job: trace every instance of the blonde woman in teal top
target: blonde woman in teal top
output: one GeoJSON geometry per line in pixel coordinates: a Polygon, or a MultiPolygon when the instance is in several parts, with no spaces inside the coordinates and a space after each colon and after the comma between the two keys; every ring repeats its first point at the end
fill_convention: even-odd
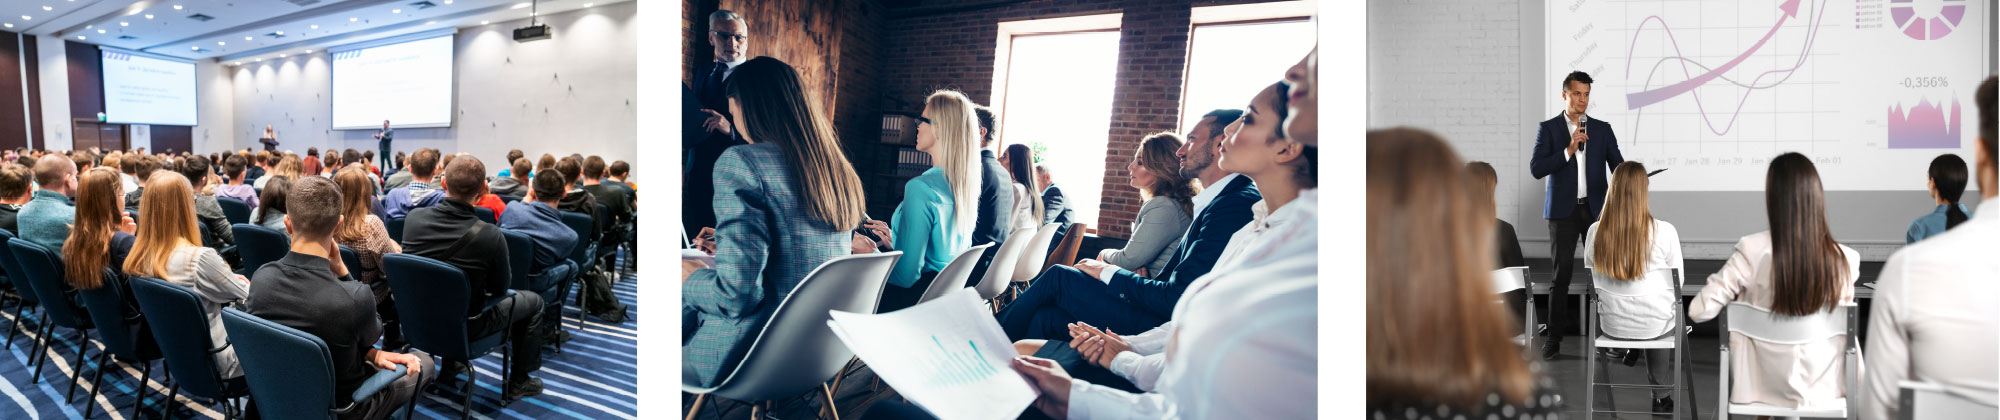
{"type": "Polygon", "coordinates": [[[892,217],[892,246],[905,253],[897,262],[888,280],[891,285],[884,290],[878,311],[891,311],[914,305],[929,285],[933,276],[959,254],[971,246],[970,234],[974,224],[980,175],[977,157],[977,124],[973,104],[960,92],[946,90],[934,93],[927,98],[925,108],[918,120],[917,149],[931,156],[934,167],[906,183],[904,198],[892,217]]]}

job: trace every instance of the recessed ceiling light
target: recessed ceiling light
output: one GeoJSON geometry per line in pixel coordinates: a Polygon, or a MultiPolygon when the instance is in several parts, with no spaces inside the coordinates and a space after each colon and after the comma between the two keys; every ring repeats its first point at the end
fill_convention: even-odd
{"type": "Polygon", "coordinates": [[[14,27],[14,24],[10,23],[5,23],[4,26],[8,28],[10,28],[14,27]]]}
{"type": "Polygon", "coordinates": [[[444,0],[443,3],[448,5],[453,3],[453,0],[444,0]]]}
{"type": "Polygon", "coordinates": [[[282,31],[275,31],[274,33],[277,35],[284,35],[284,32],[282,31]]]}
{"type": "Polygon", "coordinates": [[[50,6],[42,6],[42,9],[45,11],[52,11],[53,8],[50,6]]]}
{"type": "Polygon", "coordinates": [[[197,46],[192,46],[191,49],[195,51],[199,51],[201,47],[197,46]]]}
{"type": "Polygon", "coordinates": [[[513,9],[526,8],[530,6],[530,3],[518,3],[511,7],[511,9],[513,9]]]}
{"type": "Polygon", "coordinates": [[[106,33],[106,31],[101,29],[100,29],[96,31],[101,34],[106,33]]]}
{"type": "Polygon", "coordinates": [[[178,4],[177,4],[172,7],[176,10],[183,10],[183,6],[178,4]]]}
{"type": "Polygon", "coordinates": [[[586,3],[581,7],[587,8],[591,7],[595,4],[593,3],[586,3]]]}
{"type": "Polygon", "coordinates": [[[226,45],[226,42],[222,41],[218,41],[217,44],[218,46],[226,45]]]}
{"type": "Polygon", "coordinates": [[[77,39],[81,40],[85,40],[86,38],[86,37],[82,35],[78,35],[77,38],[77,39]]]}
{"type": "Polygon", "coordinates": [[[351,22],[355,22],[358,21],[358,17],[350,17],[349,21],[351,22]]]}
{"type": "Polygon", "coordinates": [[[88,25],[87,24],[86,29],[93,29],[94,27],[94,25],[88,25]]]}
{"type": "Polygon", "coordinates": [[[280,58],[286,58],[289,56],[286,54],[280,54],[280,58]]]}
{"type": "Polygon", "coordinates": [[[120,26],[129,26],[129,22],[120,22],[120,26]]]}
{"type": "Polygon", "coordinates": [[[318,29],[319,27],[319,25],[310,25],[310,29],[318,29]]]}
{"type": "Polygon", "coordinates": [[[153,19],[155,15],[151,14],[146,14],[143,16],[147,19],[153,19]]]}
{"type": "Polygon", "coordinates": [[[304,53],[309,54],[313,52],[313,50],[307,49],[309,50],[304,50],[304,53]]]}
{"type": "Polygon", "coordinates": [[[261,58],[259,58],[254,61],[259,62],[263,61],[263,59],[261,58]]]}
{"type": "Polygon", "coordinates": [[[436,23],[436,21],[428,21],[427,20],[426,25],[432,25],[436,23]]]}
{"type": "Polygon", "coordinates": [[[483,19],[480,23],[481,25],[485,25],[490,24],[490,21],[484,20],[483,19]]]}
{"type": "Polygon", "coordinates": [[[248,36],[244,37],[245,42],[246,41],[250,41],[254,39],[253,38],[248,36]]]}
{"type": "Polygon", "coordinates": [[[392,9],[392,14],[400,14],[402,10],[398,9],[392,9]]]}
{"type": "Polygon", "coordinates": [[[28,15],[23,15],[21,18],[24,20],[32,20],[32,17],[28,15]]]}

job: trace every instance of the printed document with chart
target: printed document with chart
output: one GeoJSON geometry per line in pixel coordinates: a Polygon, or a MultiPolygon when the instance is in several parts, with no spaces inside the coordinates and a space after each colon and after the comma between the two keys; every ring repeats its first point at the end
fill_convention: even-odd
{"type": "Polygon", "coordinates": [[[1016,418],[1036,397],[1035,389],[1009,365],[1016,352],[991,313],[973,290],[959,289],[937,299],[898,311],[884,314],[861,314],[833,311],[828,324],[847,346],[881,378],[906,398],[943,420],[983,420],[1016,418]]]}

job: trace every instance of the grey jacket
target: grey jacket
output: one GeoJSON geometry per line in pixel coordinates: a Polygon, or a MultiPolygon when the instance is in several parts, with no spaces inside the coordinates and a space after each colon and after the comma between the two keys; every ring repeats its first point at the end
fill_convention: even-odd
{"type": "Polygon", "coordinates": [[[1173,254],[1165,251],[1177,248],[1182,237],[1194,219],[1169,197],[1153,197],[1144,203],[1132,228],[1132,234],[1125,248],[1106,251],[1102,261],[1131,270],[1145,268],[1148,274],[1157,275],[1167,265],[1173,254]]]}

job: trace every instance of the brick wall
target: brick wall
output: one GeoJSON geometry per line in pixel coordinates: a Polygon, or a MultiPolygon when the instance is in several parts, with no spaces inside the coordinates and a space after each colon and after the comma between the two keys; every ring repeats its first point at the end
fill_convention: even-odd
{"type": "Polygon", "coordinates": [[[885,111],[918,111],[925,96],[938,89],[963,90],[974,102],[989,104],[999,22],[1123,12],[1111,122],[1105,129],[1109,138],[1099,219],[1090,222],[1104,237],[1129,238],[1129,227],[1141,205],[1137,190],[1129,187],[1124,165],[1144,134],[1174,130],[1178,124],[1182,79],[1185,72],[1191,7],[1224,4],[1254,3],[1258,1],[1118,0],[1078,0],[1001,3],[974,1],[925,1],[921,7],[891,10],[887,21],[886,48],[882,51],[880,97],[885,111]]]}

